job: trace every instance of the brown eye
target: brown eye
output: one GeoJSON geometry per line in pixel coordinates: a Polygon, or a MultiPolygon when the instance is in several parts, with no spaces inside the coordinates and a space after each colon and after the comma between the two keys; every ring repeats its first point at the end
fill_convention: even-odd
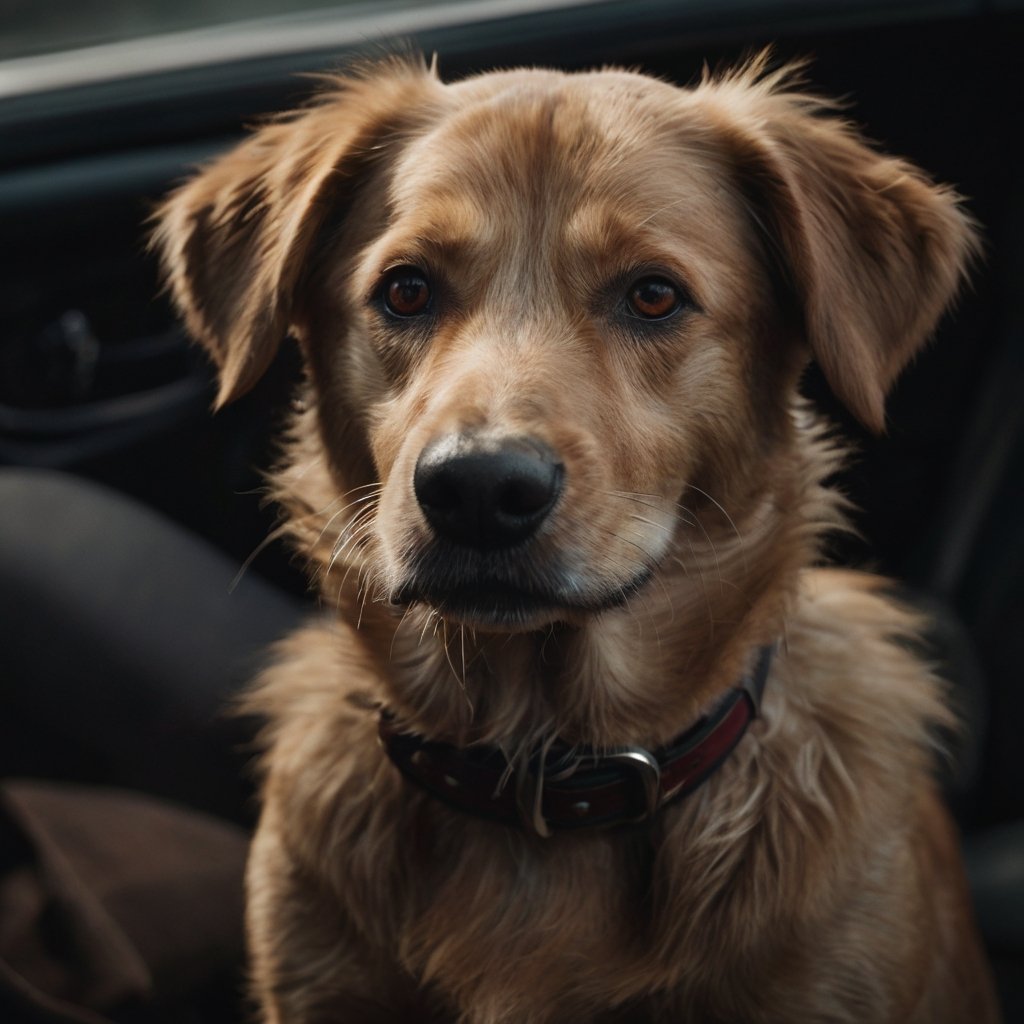
{"type": "Polygon", "coordinates": [[[384,305],[388,313],[398,317],[412,317],[424,312],[429,304],[431,296],[430,287],[423,272],[414,267],[401,267],[390,272],[385,280],[382,292],[384,305]]]}
{"type": "Polygon", "coordinates": [[[635,282],[630,289],[627,296],[627,307],[631,315],[648,320],[658,320],[668,318],[681,307],[684,301],[684,296],[678,288],[666,279],[658,277],[648,277],[635,282]]]}

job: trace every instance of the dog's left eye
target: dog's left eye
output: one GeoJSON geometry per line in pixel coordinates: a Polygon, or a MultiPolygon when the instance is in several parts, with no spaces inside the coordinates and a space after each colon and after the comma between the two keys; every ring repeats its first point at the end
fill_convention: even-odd
{"type": "Polygon", "coordinates": [[[396,317],[412,317],[425,312],[431,300],[431,289],[424,273],[416,267],[404,266],[390,271],[385,278],[380,292],[386,311],[396,317]]]}
{"type": "Polygon", "coordinates": [[[682,307],[686,298],[679,288],[663,277],[650,276],[640,279],[631,286],[626,297],[627,310],[632,316],[647,320],[661,320],[670,317],[682,307]]]}

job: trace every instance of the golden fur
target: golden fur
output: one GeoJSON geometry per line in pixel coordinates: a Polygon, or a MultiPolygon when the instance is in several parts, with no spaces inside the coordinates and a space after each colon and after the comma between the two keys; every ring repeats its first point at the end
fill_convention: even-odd
{"type": "Polygon", "coordinates": [[[255,990],[268,1022],[453,1020],[482,1024],[615,1021],[790,1022],[989,1022],[999,1017],[969,910],[955,834],[931,782],[934,730],[949,721],[934,679],[909,648],[919,626],[870,576],[816,569],[821,534],[842,525],[842,499],[825,485],[842,456],[796,393],[807,359],[816,358],[836,393],[869,428],[882,429],[884,394],[948,306],[977,243],[955,194],[868,145],[824,103],[762,59],[684,90],[629,72],[506,71],[447,85],[413,61],[384,62],[335,81],[311,107],[268,124],[168,198],[154,236],[188,326],[219,363],[222,404],[252,386],[289,330],[302,347],[308,374],[272,488],[331,614],[284,642],[252,699],[267,721],[263,812],[249,867],[249,929],[255,990]],[[377,743],[375,707],[385,702],[408,728],[455,744],[496,743],[515,761],[554,737],[595,746],[667,743],[744,673],[760,646],[780,639],[761,716],[718,772],[692,796],[667,807],[650,829],[538,837],[452,811],[403,780],[377,743]],[[420,600],[395,608],[415,555],[432,542],[411,485],[416,459],[434,437],[469,431],[540,438],[565,464],[565,492],[521,562],[566,597],[550,612],[449,614],[420,600]],[[436,309],[410,326],[382,314],[379,290],[391,267],[425,267],[436,286],[436,309]],[[686,286],[684,308],[654,325],[621,314],[629,282],[654,271],[686,286]],[[645,570],[654,576],[634,594],[627,584],[645,570]]]}

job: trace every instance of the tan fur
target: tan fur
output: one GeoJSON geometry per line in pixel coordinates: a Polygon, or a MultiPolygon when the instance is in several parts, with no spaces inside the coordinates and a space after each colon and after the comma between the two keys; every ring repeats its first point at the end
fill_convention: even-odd
{"type": "Polygon", "coordinates": [[[971,919],[954,833],[931,783],[934,730],[949,721],[936,682],[910,649],[919,624],[869,576],[816,569],[822,532],[842,526],[842,498],[824,486],[842,455],[796,394],[799,375],[812,356],[856,416],[881,430],[884,395],[952,298],[976,240],[956,197],[904,162],[873,151],[825,105],[761,59],[684,91],[633,73],[503,72],[448,85],[407,61],[384,64],[335,82],[314,106],[266,127],[172,195],[160,213],[156,236],[178,304],[221,368],[222,403],[254,383],[287,329],[300,341],[309,373],[272,486],[330,613],[283,644],[252,699],[267,721],[264,808],[249,868],[249,925],[255,990],[268,1022],[438,1020],[485,1024],[615,1021],[798,1022],[997,1021],[998,1013],[971,919]],[[514,761],[555,737],[596,746],[668,742],[743,674],[760,645],[780,641],[760,717],[721,769],[694,795],[665,809],[651,829],[537,837],[450,810],[402,780],[377,743],[375,707],[388,703],[406,726],[446,742],[499,744],[514,761]],[[561,457],[567,482],[559,506],[525,556],[536,571],[574,582],[563,608],[501,628],[455,619],[419,602],[397,611],[390,604],[429,533],[411,487],[417,456],[434,437],[467,429],[539,438],[561,457]],[[381,316],[374,291],[390,266],[426,266],[442,295],[428,326],[402,332],[381,316]],[[653,269],[684,281],[694,304],[655,330],[626,322],[617,310],[630,281],[653,269]],[[587,612],[585,598],[613,593],[646,566],[654,578],[621,605],[587,612]]]}

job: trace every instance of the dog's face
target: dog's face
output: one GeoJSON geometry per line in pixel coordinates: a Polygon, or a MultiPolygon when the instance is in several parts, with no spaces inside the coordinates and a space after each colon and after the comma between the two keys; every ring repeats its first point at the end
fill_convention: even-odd
{"type": "Polygon", "coordinates": [[[222,402],[252,384],[289,328],[302,343],[316,395],[322,459],[337,494],[353,497],[333,554],[369,573],[376,599],[398,608],[423,604],[451,621],[497,632],[533,630],[558,621],[573,623],[628,602],[643,588],[687,572],[687,553],[709,536],[700,510],[720,509],[731,530],[778,497],[797,429],[792,413],[797,380],[808,358],[817,357],[836,392],[868,426],[881,428],[884,392],[931,329],[954,290],[973,236],[952,195],[934,187],[903,162],[879,156],[812,102],[757,66],[686,92],[637,74],[524,71],[482,76],[449,87],[409,65],[384,65],[290,120],[270,125],[170,198],[157,231],[178,301],[222,368],[222,402]]]}
{"type": "Polygon", "coordinates": [[[788,393],[799,359],[781,333],[754,232],[707,144],[666,115],[678,95],[668,86],[620,74],[573,78],[531,74],[509,77],[503,89],[471,99],[407,144],[377,184],[359,199],[387,212],[369,234],[345,231],[326,252],[318,324],[350,322],[347,338],[316,339],[320,381],[358,379],[360,394],[346,402],[368,415],[368,440],[381,489],[376,520],[382,588],[394,603],[426,602],[448,618],[486,628],[530,628],[619,605],[646,583],[673,546],[687,484],[721,494],[721,484],[708,481],[708,462],[731,450],[746,464],[743,437],[779,434],[785,402],[758,403],[756,389],[788,393]]]}

